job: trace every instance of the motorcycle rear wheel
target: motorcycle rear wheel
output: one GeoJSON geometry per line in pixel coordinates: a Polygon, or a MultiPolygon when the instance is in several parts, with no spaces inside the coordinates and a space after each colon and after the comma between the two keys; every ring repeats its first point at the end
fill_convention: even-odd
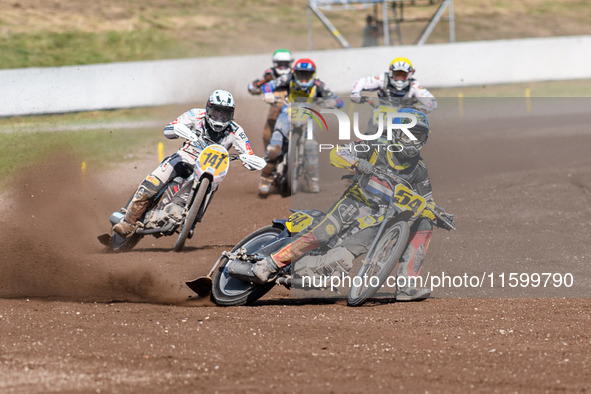
{"type": "Polygon", "coordinates": [[[204,177],[199,184],[199,188],[194,199],[191,207],[185,218],[185,220],[182,226],[180,234],[178,238],[174,247],[175,252],[180,252],[184,249],[184,245],[186,240],[189,235],[201,206],[206,195],[208,190],[210,181],[208,178],[204,177]]]}
{"type": "MultiPolygon", "coordinates": [[[[221,306],[233,306],[248,305],[253,303],[264,295],[274,286],[274,282],[267,283],[262,285],[245,282],[232,277],[227,273],[226,266],[229,261],[227,257],[221,257],[222,260],[214,277],[211,298],[214,303],[221,306]]],[[[254,253],[278,238],[276,237],[282,230],[272,226],[268,226],[257,230],[246,237],[237,244],[232,250],[233,252],[241,248],[245,248],[248,255],[254,253]]]]}
{"type": "Polygon", "coordinates": [[[374,296],[384,283],[398,262],[403,253],[406,248],[410,233],[410,230],[407,222],[397,222],[386,230],[379,239],[376,245],[374,256],[371,260],[362,265],[356,275],[352,280],[352,285],[348,295],[348,306],[360,306],[370,298],[374,296]],[[373,277],[377,277],[379,282],[373,283],[373,277]],[[356,286],[356,282],[361,285],[356,286]]]}

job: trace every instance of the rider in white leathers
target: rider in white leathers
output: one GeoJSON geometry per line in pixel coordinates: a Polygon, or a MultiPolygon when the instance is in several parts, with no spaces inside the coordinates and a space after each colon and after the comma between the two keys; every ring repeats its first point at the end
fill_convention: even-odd
{"type": "MultiPolygon", "coordinates": [[[[114,232],[125,238],[132,236],[140,224],[138,221],[142,216],[149,205],[149,201],[173,179],[178,176],[187,178],[191,175],[198,156],[205,147],[212,144],[219,144],[228,149],[232,147],[240,154],[254,155],[247,137],[242,127],[233,121],[235,102],[232,94],[224,90],[216,90],[210,95],[205,109],[195,108],[184,113],[167,125],[164,130],[164,135],[168,138],[173,139],[178,138],[174,128],[183,125],[196,135],[197,139],[193,141],[185,141],[182,147],[172,155],[164,159],[156,169],[145,178],[139,186],[127,208],[124,219],[113,227],[114,232]]],[[[248,170],[255,170],[248,163],[242,163],[248,170]]]]}
{"type": "MultiPolygon", "coordinates": [[[[409,59],[401,57],[397,57],[391,62],[388,72],[383,73],[373,76],[365,77],[358,80],[353,84],[351,94],[351,100],[355,102],[361,102],[361,91],[377,91],[380,98],[397,100],[402,99],[406,99],[418,102],[412,106],[425,113],[428,113],[437,108],[437,102],[434,96],[413,77],[415,71],[409,59]]],[[[405,102],[406,106],[412,103],[405,102]]]]}

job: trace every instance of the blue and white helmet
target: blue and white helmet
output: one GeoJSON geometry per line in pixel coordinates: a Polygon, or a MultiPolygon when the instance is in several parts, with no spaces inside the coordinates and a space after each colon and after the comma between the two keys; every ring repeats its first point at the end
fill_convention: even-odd
{"type": "MultiPolygon", "coordinates": [[[[407,113],[412,115],[416,118],[416,123],[412,128],[408,129],[417,140],[412,140],[407,134],[400,129],[395,129],[394,136],[395,142],[401,145],[402,147],[401,155],[410,158],[416,156],[426,143],[430,132],[430,127],[429,122],[425,114],[413,108],[403,108],[398,111],[398,113],[407,113]]],[[[404,117],[397,117],[393,119],[393,124],[408,124],[412,122],[412,119],[404,117]]]]}
{"type": "Polygon", "coordinates": [[[305,58],[297,61],[293,67],[293,78],[297,86],[299,86],[302,90],[307,91],[313,84],[316,71],[316,65],[311,59],[305,58]]]}
{"type": "Polygon", "coordinates": [[[205,117],[207,122],[211,127],[213,131],[219,133],[223,131],[230,123],[233,120],[235,107],[235,101],[231,93],[225,90],[215,90],[210,96],[206,105],[206,115],[205,117]]]}

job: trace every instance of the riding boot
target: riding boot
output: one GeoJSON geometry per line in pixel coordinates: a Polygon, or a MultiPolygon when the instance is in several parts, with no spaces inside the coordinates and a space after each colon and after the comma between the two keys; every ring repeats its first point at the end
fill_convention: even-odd
{"type": "Polygon", "coordinates": [[[146,189],[144,185],[142,184],[137,191],[127,207],[124,219],[122,220],[113,227],[113,231],[115,232],[124,238],[128,238],[132,236],[140,225],[138,221],[142,216],[148,207],[150,200],[154,195],[154,193],[146,189]]]}
{"type": "Polygon", "coordinates": [[[274,181],[274,177],[273,173],[274,173],[276,167],[275,163],[268,162],[266,166],[262,170],[260,179],[259,188],[259,198],[266,198],[270,194],[272,185],[274,181]]]}
{"type": "Polygon", "coordinates": [[[310,193],[319,193],[320,191],[319,180],[316,176],[311,178],[307,178],[306,181],[306,190],[310,193]]]}
{"type": "Polygon", "coordinates": [[[271,257],[266,257],[253,265],[252,270],[253,275],[258,279],[259,284],[263,284],[269,282],[269,280],[273,278],[275,273],[279,272],[279,267],[271,257]]]}
{"type": "Polygon", "coordinates": [[[397,291],[396,296],[396,301],[420,301],[429,298],[431,291],[423,282],[422,278],[419,276],[423,264],[425,260],[427,250],[432,233],[432,226],[429,220],[422,218],[413,225],[418,227],[419,231],[411,232],[409,243],[400,259],[397,282],[401,284],[397,291]]]}
{"type": "Polygon", "coordinates": [[[429,298],[431,294],[431,290],[426,287],[420,287],[408,286],[403,288],[399,288],[396,294],[396,301],[420,301],[425,300],[429,298]]]}

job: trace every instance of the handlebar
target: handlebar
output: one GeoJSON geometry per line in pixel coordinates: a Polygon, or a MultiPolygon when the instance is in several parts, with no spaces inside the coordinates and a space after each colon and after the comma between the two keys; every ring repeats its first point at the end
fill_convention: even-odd
{"type": "Polygon", "coordinates": [[[359,103],[366,103],[375,108],[381,105],[384,105],[396,107],[411,107],[415,105],[418,101],[416,98],[412,97],[373,97],[361,96],[359,103]]]}
{"type": "Polygon", "coordinates": [[[283,103],[284,105],[288,105],[289,103],[289,102],[286,95],[283,97],[274,95],[275,99],[273,102],[273,104],[279,103],[283,103]]]}
{"type": "MultiPolygon", "coordinates": [[[[299,102],[297,101],[293,102],[288,99],[288,95],[283,97],[274,95],[274,99],[273,103],[266,101],[268,104],[272,104],[281,103],[285,105],[289,105],[296,106],[300,104],[303,106],[310,106],[310,103],[306,101],[299,102]]],[[[326,103],[330,103],[333,99],[335,101],[335,105],[327,105],[327,107],[337,107],[337,104],[338,98],[334,97],[329,97],[327,98],[321,97],[314,98],[314,103],[321,106],[326,103]]]]}
{"type": "MultiPolygon", "coordinates": [[[[456,230],[455,224],[454,215],[448,213],[441,207],[436,204],[434,209],[426,207],[425,209],[429,209],[439,221],[438,226],[448,230],[456,230]]],[[[409,189],[413,190],[412,186],[409,182],[402,178],[394,174],[389,173],[389,172],[376,167],[374,167],[373,172],[374,174],[382,177],[387,183],[388,181],[390,187],[394,189],[391,180],[395,181],[397,183],[401,183],[408,187],[409,189]]]]}
{"type": "Polygon", "coordinates": [[[394,186],[393,186],[391,181],[395,181],[393,182],[397,184],[399,183],[403,184],[410,189],[413,190],[413,188],[410,182],[399,176],[391,173],[378,167],[374,167],[372,171],[373,174],[380,177],[385,178],[384,180],[390,184],[389,186],[394,190],[394,186]]]}
{"type": "Polygon", "coordinates": [[[188,128],[188,127],[181,123],[178,123],[173,126],[174,135],[175,134],[180,137],[192,142],[198,142],[199,140],[196,134],[188,128]]]}
{"type": "MultiPolygon", "coordinates": [[[[214,144],[215,142],[204,135],[201,136],[201,139],[185,125],[179,123],[174,126],[174,131],[176,135],[192,142],[201,146],[201,148],[205,148],[208,144],[203,142],[214,144]]],[[[246,165],[255,169],[261,170],[267,163],[263,158],[257,156],[244,153],[245,154],[233,154],[229,155],[229,160],[231,161],[239,159],[246,165]]]]}
{"type": "Polygon", "coordinates": [[[431,211],[433,212],[433,213],[440,223],[439,222],[438,226],[445,229],[450,230],[456,231],[454,216],[454,215],[448,213],[442,208],[436,205],[436,209],[431,211]]]}

